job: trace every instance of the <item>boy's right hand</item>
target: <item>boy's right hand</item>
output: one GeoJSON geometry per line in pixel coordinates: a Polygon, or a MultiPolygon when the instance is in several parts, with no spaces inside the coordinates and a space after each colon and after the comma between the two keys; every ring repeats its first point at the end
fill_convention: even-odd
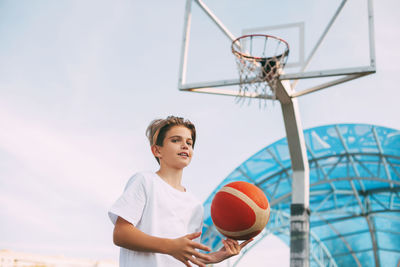
{"type": "Polygon", "coordinates": [[[202,267],[207,266],[196,258],[202,259],[206,261],[210,261],[210,257],[206,254],[200,252],[195,249],[200,249],[206,251],[211,251],[210,248],[192,240],[202,235],[199,231],[198,233],[192,233],[176,239],[172,239],[167,249],[169,255],[173,256],[173,257],[182,262],[188,267],[193,266],[189,263],[191,262],[196,265],[202,267]]]}

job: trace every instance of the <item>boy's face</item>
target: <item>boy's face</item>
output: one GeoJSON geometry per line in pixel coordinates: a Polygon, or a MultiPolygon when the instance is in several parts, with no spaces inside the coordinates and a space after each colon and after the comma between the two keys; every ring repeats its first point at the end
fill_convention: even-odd
{"type": "Polygon", "coordinates": [[[190,164],[193,153],[193,142],[190,130],[184,126],[173,126],[166,134],[165,138],[163,141],[163,146],[157,146],[154,148],[152,148],[154,155],[159,158],[161,166],[166,166],[176,169],[182,169],[190,164]]]}

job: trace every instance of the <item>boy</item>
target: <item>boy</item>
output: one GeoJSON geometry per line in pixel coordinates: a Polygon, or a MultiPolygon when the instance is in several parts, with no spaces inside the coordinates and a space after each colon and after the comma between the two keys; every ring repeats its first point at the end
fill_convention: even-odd
{"type": "Polygon", "coordinates": [[[178,117],[170,116],[165,119],[154,120],[147,129],[146,133],[151,145],[151,150],[161,168],[155,173],[145,172],[137,173],[129,180],[121,197],[114,203],[109,212],[110,218],[114,224],[113,240],[116,245],[121,247],[120,254],[120,266],[156,267],[191,266],[191,263],[203,267],[209,263],[216,263],[238,254],[243,247],[252,240],[245,241],[239,245],[237,241],[229,239],[223,241],[224,247],[218,251],[207,254],[201,253],[198,249],[210,252],[210,248],[199,243],[203,217],[203,208],[201,204],[181,183],[183,170],[190,163],[196,138],[195,126],[189,121],[178,117]]]}

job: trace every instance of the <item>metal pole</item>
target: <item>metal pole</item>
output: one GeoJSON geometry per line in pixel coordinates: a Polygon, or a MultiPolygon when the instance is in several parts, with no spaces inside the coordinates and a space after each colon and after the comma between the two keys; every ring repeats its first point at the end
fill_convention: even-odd
{"type": "Polygon", "coordinates": [[[191,17],[191,8],[192,0],[187,0],[186,3],[185,13],[184,26],[182,41],[181,54],[181,60],[179,70],[179,75],[178,88],[181,88],[184,83],[185,85],[186,81],[187,59],[189,41],[190,37],[191,17]]]}
{"type": "Polygon", "coordinates": [[[292,90],[289,81],[277,81],[276,87],[276,95],[281,104],[287,139],[292,166],[293,175],[292,180],[292,198],[290,224],[290,267],[309,267],[309,257],[310,253],[309,244],[309,226],[309,168],[305,143],[301,122],[297,99],[290,97],[292,90]]]}
{"type": "Polygon", "coordinates": [[[220,29],[230,40],[230,41],[234,41],[236,38],[226,27],[210,9],[200,0],[196,0],[196,2],[198,5],[209,17],[220,29]]]}

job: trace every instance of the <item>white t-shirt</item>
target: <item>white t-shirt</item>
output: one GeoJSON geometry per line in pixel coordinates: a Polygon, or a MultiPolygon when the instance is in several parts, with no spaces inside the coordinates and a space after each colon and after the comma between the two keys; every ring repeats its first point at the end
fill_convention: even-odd
{"type": "MultiPolygon", "coordinates": [[[[119,216],[131,223],[138,229],[147,234],[158,237],[167,238],[178,238],[188,234],[201,231],[203,216],[203,205],[190,193],[177,190],[168,184],[161,178],[157,174],[149,172],[142,172],[134,175],[128,182],[123,193],[117,201],[113,204],[108,213],[111,220],[114,224],[119,216]]],[[[120,248],[120,267],[161,267],[184,266],[184,264],[172,257],[168,255],[157,253],[138,252],[123,248],[120,248]]]]}

